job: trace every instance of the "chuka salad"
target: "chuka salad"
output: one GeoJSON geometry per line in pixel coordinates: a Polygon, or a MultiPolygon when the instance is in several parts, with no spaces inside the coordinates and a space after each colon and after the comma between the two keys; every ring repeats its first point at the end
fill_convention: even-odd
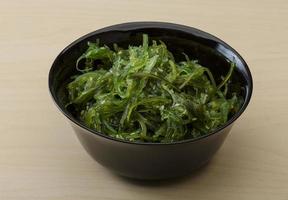
{"type": "Polygon", "coordinates": [[[98,40],[96,43],[88,42],[88,47],[85,53],[77,59],[76,68],[82,74],[74,76],[72,81],[67,86],[69,101],[68,105],[74,107],[81,121],[90,128],[115,138],[130,141],[168,143],[193,138],[197,138],[207,134],[227,122],[228,118],[238,111],[242,103],[242,98],[235,93],[228,95],[228,85],[235,66],[232,62],[229,71],[223,76],[221,83],[216,83],[210,70],[189,57],[183,53],[186,60],[180,62],[176,62],[164,43],[160,41],[153,41],[149,45],[148,35],[143,34],[143,44],[139,46],[130,46],[126,49],[121,48],[114,44],[113,50],[106,45],[100,46],[98,40]],[[80,70],[80,61],[84,66],[80,70]]]}

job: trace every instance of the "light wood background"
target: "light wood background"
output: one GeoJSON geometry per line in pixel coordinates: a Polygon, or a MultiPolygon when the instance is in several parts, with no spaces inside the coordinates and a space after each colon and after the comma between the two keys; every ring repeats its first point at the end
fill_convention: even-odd
{"type": "Polygon", "coordinates": [[[168,200],[172,199],[239,200],[288,200],[288,195],[288,65],[288,0],[225,0],[221,1],[193,0],[151,0],[147,1],[125,0],[59,0],[55,1],[29,0],[24,1],[2,0],[0,4],[0,200],[24,200],[72,200],[77,199],[92,200],[142,200],[147,199],[168,200]],[[214,34],[224,40],[240,52],[251,68],[254,80],[254,91],[251,103],[246,111],[237,122],[222,148],[207,167],[192,176],[178,180],[151,183],[127,180],[114,175],[92,160],[81,147],[67,121],[53,104],[48,92],[47,79],[48,71],[54,59],[61,50],[71,42],[84,34],[105,26],[123,22],[150,20],[173,22],[193,26],[214,34]]]}

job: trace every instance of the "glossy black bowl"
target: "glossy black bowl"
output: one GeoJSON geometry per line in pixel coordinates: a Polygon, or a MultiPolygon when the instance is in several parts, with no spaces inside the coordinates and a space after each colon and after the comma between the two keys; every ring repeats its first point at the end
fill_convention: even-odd
{"type": "Polygon", "coordinates": [[[131,22],[112,26],[101,29],[84,36],[74,42],[64,49],[56,58],[51,68],[49,75],[49,87],[52,97],[59,109],[70,121],[81,143],[88,153],[98,162],[104,166],[117,173],[124,176],[141,179],[160,179],[181,176],[185,175],[207,163],[220,147],[225,139],[235,121],[243,112],[246,108],[250,100],[252,92],[252,77],[247,65],[241,56],[231,47],[221,40],[207,33],[194,28],[176,24],[157,22],[131,22]],[[209,68],[219,82],[221,76],[226,74],[229,68],[229,61],[236,62],[236,70],[233,75],[232,82],[236,83],[241,86],[238,92],[244,97],[244,102],[238,113],[230,117],[229,121],[221,127],[207,135],[196,139],[190,139],[167,144],[155,143],[133,142],[119,140],[98,132],[87,127],[71,112],[64,107],[67,102],[67,95],[65,87],[71,76],[77,74],[75,67],[76,59],[86,50],[88,41],[95,41],[99,38],[101,43],[110,46],[115,43],[122,47],[127,47],[129,44],[134,45],[138,45],[142,43],[142,36],[143,32],[149,34],[150,39],[161,40],[165,42],[169,50],[175,55],[176,59],[184,60],[182,53],[183,52],[198,60],[200,64],[209,68]]]}

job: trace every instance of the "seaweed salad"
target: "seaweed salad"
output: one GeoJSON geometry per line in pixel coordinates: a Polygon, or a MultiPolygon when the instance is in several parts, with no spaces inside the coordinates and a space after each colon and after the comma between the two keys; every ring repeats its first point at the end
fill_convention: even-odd
{"type": "Polygon", "coordinates": [[[236,65],[231,61],[228,73],[224,75],[219,83],[215,82],[213,75],[209,69],[190,58],[183,52],[183,61],[176,62],[173,55],[162,41],[149,41],[147,34],[143,34],[143,44],[138,46],[130,46],[125,49],[120,47],[115,43],[112,49],[105,45],[100,45],[99,40],[94,43],[89,41],[87,49],[79,58],[75,64],[80,74],[72,77],[72,81],[68,83],[67,88],[69,102],[67,105],[74,107],[80,120],[89,128],[115,138],[130,141],[168,143],[193,138],[197,138],[207,134],[227,122],[230,117],[238,111],[242,103],[242,97],[235,93],[227,95],[231,76],[236,65]]]}

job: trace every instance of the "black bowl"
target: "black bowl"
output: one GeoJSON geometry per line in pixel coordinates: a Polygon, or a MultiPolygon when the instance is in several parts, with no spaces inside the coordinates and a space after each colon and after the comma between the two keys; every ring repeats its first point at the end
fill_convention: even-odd
{"type": "Polygon", "coordinates": [[[218,38],[200,30],[190,27],[176,24],[157,22],[131,22],[107,27],[93,32],[82,37],[71,44],[67,47],[58,55],[53,64],[49,73],[49,87],[52,97],[59,109],[70,121],[81,143],[88,153],[98,162],[104,166],[117,173],[124,176],[141,179],[160,179],[181,176],[185,175],[207,163],[220,147],[225,139],[235,121],[243,112],[246,108],[250,100],[252,92],[252,77],[247,65],[243,59],[234,49],[218,38]],[[227,123],[209,134],[199,138],[164,144],[160,143],[128,142],[113,138],[86,127],[74,114],[65,108],[67,101],[67,96],[65,87],[71,76],[76,74],[75,64],[78,57],[86,50],[88,41],[94,41],[99,38],[100,42],[109,46],[116,43],[123,47],[127,47],[130,44],[138,45],[142,43],[142,33],[147,33],[150,38],[164,41],[171,52],[175,55],[176,59],[184,59],[182,53],[183,52],[198,60],[200,64],[210,68],[218,81],[222,75],[227,73],[229,66],[229,61],[236,62],[236,69],[233,74],[232,82],[239,84],[238,91],[244,97],[244,102],[238,113],[231,117],[227,123]]]}

